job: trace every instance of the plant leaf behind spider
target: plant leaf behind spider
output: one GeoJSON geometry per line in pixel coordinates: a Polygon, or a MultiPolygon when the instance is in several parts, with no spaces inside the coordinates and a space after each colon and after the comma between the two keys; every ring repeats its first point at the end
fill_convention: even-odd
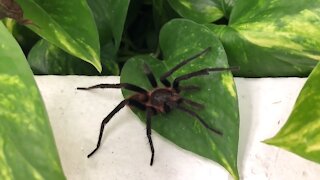
{"type": "MultiPolygon", "coordinates": [[[[235,86],[230,72],[216,72],[209,75],[192,78],[181,83],[183,85],[194,85],[199,86],[202,90],[181,93],[182,96],[202,104],[206,107],[196,111],[209,125],[223,131],[222,137],[207,129],[192,117],[187,114],[176,109],[166,114],[158,114],[152,118],[152,128],[161,135],[181,147],[197,154],[215,161],[223,166],[235,179],[239,178],[237,167],[237,159],[239,128],[239,119],[237,97],[235,86]]],[[[159,80],[160,76],[181,61],[201,51],[206,48],[211,47],[211,50],[206,54],[184,66],[172,75],[169,79],[172,83],[173,78],[194,71],[209,67],[228,67],[227,58],[223,48],[220,42],[205,26],[197,24],[189,20],[177,19],[171,21],[164,26],[160,34],[160,44],[165,60],[161,61],[150,56],[141,56],[135,57],[128,61],[123,68],[121,75],[121,82],[129,82],[149,90],[153,89],[143,72],[143,64],[147,62],[158,81],[158,85],[162,86],[159,80]]],[[[145,112],[133,108],[133,111],[138,115],[141,120],[145,122],[145,112]]],[[[155,149],[155,166],[157,159],[162,158],[157,152],[158,149],[155,149]]],[[[124,90],[123,93],[126,98],[134,93],[124,90]]]]}

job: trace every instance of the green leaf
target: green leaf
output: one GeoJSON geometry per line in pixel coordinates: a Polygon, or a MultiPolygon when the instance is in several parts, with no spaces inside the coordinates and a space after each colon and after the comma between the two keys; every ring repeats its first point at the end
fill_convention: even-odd
{"type": "Polygon", "coordinates": [[[116,50],[119,48],[126,18],[129,5],[129,0],[113,1],[115,0],[89,0],[88,3],[92,11],[98,28],[100,40],[100,43],[103,45],[114,41],[114,45],[116,50]]]}
{"type": "MultiPolygon", "coordinates": [[[[191,151],[201,156],[208,158],[217,162],[227,169],[235,179],[239,179],[237,168],[237,158],[239,127],[239,119],[237,97],[236,91],[231,72],[218,72],[206,76],[198,77],[185,81],[182,85],[196,85],[202,88],[200,91],[192,92],[182,92],[183,96],[205,105],[204,109],[197,111],[202,118],[211,126],[223,131],[223,136],[218,135],[205,128],[197,121],[192,117],[178,110],[174,110],[167,114],[160,114],[154,117],[152,121],[152,128],[160,134],[184,149],[191,151]]],[[[160,45],[163,51],[164,61],[158,60],[150,56],[141,56],[135,57],[128,61],[124,66],[121,75],[121,82],[128,82],[142,87],[151,90],[151,86],[143,72],[143,63],[147,63],[151,68],[157,79],[163,74],[182,60],[191,56],[199,52],[208,47],[213,48],[209,52],[198,59],[183,67],[172,75],[171,79],[187,73],[209,67],[228,67],[226,55],[220,41],[205,26],[197,24],[189,20],[177,19],[169,22],[162,28],[160,35],[160,45]]],[[[139,110],[133,109],[143,122],[145,120],[145,112],[139,110]]],[[[124,97],[129,97],[133,93],[125,90],[123,91],[124,97]]],[[[162,158],[156,156],[155,163],[157,158],[162,158]]],[[[159,80],[157,84],[161,85],[159,80]]]]}
{"type": "Polygon", "coordinates": [[[38,35],[28,28],[22,25],[17,23],[12,19],[7,18],[3,20],[3,23],[10,32],[18,42],[24,53],[27,54],[40,38],[38,35]]]}
{"type": "Polygon", "coordinates": [[[174,9],[183,17],[193,20],[200,23],[207,23],[215,21],[223,17],[224,13],[221,6],[221,1],[219,0],[169,0],[169,2],[174,9]]]}
{"type": "Polygon", "coordinates": [[[67,1],[53,0],[49,1],[29,0],[28,1],[22,0],[17,0],[17,1],[24,11],[24,17],[28,19],[32,20],[33,24],[29,25],[28,27],[45,39],[55,45],[67,52],[94,65],[98,71],[101,71],[100,57],[99,52],[100,52],[98,32],[91,11],[87,4],[86,0],[71,0],[67,1]]]}
{"type": "MultiPolygon", "coordinates": [[[[28,55],[28,61],[31,68],[35,74],[48,75],[46,74],[65,75],[100,75],[100,73],[96,71],[96,69],[88,63],[84,61],[79,61],[79,59],[63,51],[59,48],[50,43],[45,40],[41,40],[33,47],[28,55]]],[[[112,74],[117,75],[119,74],[119,69],[117,65],[113,59],[116,57],[109,57],[108,52],[112,47],[108,47],[106,48],[102,48],[101,58],[103,70],[101,74],[104,75],[108,75],[112,74]]]]}
{"type": "Polygon", "coordinates": [[[123,36],[123,41],[124,45],[120,53],[121,55],[128,56],[132,57],[132,55],[149,53],[156,51],[158,44],[158,39],[159,29],[157,29],[159,24],[155,23],[154,16],[154,10],[155,6],[153,6],[151,0],[150,2],[138,1],[131,1],[126,22],[126,27],[123,36]]]}
{"type": "Polygon", "coordinates": [[[20,48],[6,28],[0,22],[0,34],[1,40],[0,47],[0,170],[0,179],[65,179],[61,167],[52,133],[45,108],[30,69],[20,48]]]}
{"type": "Polygon", "coordinates": [[[209,25],[212,30],[219,36],[226,50],[230,64],[240,66],[241,70],[237,75],[254,77],[267,76],[304,76],[308,75],[316,64],[320,59],[320,38],[315,38],[320,36],[320,0],[297,0],[293,2],[286,0],[276,0],[272,1],[262,0],[238,0],[235,5],[231,14],[228,28],[224,26],[209,25]]]}
{"type": "Polygon", "coordinates": [[[320,163],[320,101],[319,102],[320,96],[319,90],[320,88],[320,62],[310,75],[301,92],[296,102],[292,112],[287,122],[277,134],[272,138],[265,141],[265,143],[277,146],[292,152],[298,155],[315,162],[320,163]]]}
{"type": "Polygon", "coordinates": [[[238,0],[221,0],[221,7],[224,13],[224,16],[229,19],[229,17],[235,4],[235,2],[238,0]]]}
{"type": "MultiPolygon", "coordinates": [[[[94,17],[99,33],[100,44],[102,48],[100,53],[101,55],[102,70],[101,75],[119,75],[119,68],[116,62],[118,47],[119,49],[123,29],[129,4],[129,0],[121,1],[102,0],[94,1],[90,0],[88,3],[93,13],[94,17]]],[[[63,52],[53,45],[43,41],[37,44],[32,50],[28,56],[28,60],[35,74],[55,74],[66,75],[70,74],[87,75],[99,75],[93,68],[88,66],[88,64],[84,62],[80,62],[74,57],[63,52]]]]}
{"type": "Polygon", "coordinates": [[[168,1],[166,0],[152,0],[153,14],[153,19],[155,26],[156,31],[159,32],[162,26],[171,19],[179,17],[179,16],[171,7],[168,1]]]}

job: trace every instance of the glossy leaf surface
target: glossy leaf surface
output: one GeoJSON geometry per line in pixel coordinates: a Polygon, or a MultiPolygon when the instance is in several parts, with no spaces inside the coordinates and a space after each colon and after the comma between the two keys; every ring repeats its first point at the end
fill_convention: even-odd
{"type": "Polygon", "coordinates": [[[54,74],[55,75],[111,75],[109,74],[118,75],[119,73],[119,69],[117,65],[113,59],[116,57],[110,57],[109,53],[110,54],[114,54],[109,50],[113,47],[113,43],[109,46],[102,48],[101,58],[102,68],[102,72],[100,73],[90,64],[84,61],[79,61],[79,59],[63,51],[59,48],[44,40],[40,40],[31,50],[28,55],[28,61],[31,68],[35,74],[40,75],[54,74]]]}
{"type": "Polygon", "coordinates": [[[94,19],[89,7],[88,6],[86,0],[72,0],[66,1],[54,0],[50,1],[30,0],[27,1],[23,0],[16,0],[23,9],[25,19],[26,18],[32,20],[33,24],[27,26],[43,38],[67,52],[94,65],[98,71],[101,71],[100,56],[99,38],[98,33],[94,19]]]}
{"type": "Polygon", "coordinates": [[[92,11],[98,28],[99,34],[100,43],[103,45],[114,41],[115,50],[116,49],[118,49],[120,45],[122,33],[123,31],[126,18],[129,5],[129,0],[113,1],[115,0],[89,0],[88,3],[89,4],[92,11]]]}
{"type": "Polygon", "coordinates": [[[21,50],[14,39],[1,22],[0,25],[0,35],[1,39],[0,46],[0,179],[65,179],[61,167],[51,129],[45,107],[29,67],[21,50]]]}
{"type": "Polygon", "coordinates": [[[201,23],[208,23],[213,22],[223,17],[229,17],[229,15],[234,4],[234,0],[180,0],[169,0],[169,1],[171,5],[181,16],[195,21],[201,23]]]}
{"type": "Polygon", "coordinates": [[[265,141],[265,143],[277,146],[292,152],[298,155],[315,162],[320,163],[320,101],[320,95],[319,91],[320,87],[320,62],[310,75],[301,92],[296,102],[292,112],[288,120],[282,129],[272,138],[265,141]]]}
{"type": "MultiPolygon", "coordinates": [[[[223,136],[218,135],[205,128],[197,121],[192,117],[178,110],[174,110],[167,114],[160,114],[152,118],[152,128],[166,138],[181,147],[204,157],[214,160],[226,168],[235,179],[239,179],[237,168],[237,156],[239,129],[239,117],[236,91],[232,76],[230,72],[217,72],[207,76],[197,77],[186,81],[181,84],[186,85],[196,85],[202,88],[200,91],[192,92],[182,92],[183,96],[205,105],[205,108],[196,112],[211,126],[223,131],[223,136]]],[[[211,51],[196,60],[185,66],[172,75],[172,78],[207,67],[228,67],[226,55],[220,41],[204,26],[200,25],[188,20],[177,19],[169,22],[162,29],[160,35],[160,45],[162,49],[165,61],[161,61],[150,56],[141,56],[135,57],[128,61],[123,68],[121,75],[121,82],[129,82],[140,86],[151,91],[151,86],[143,72],[143,63],[147,63],[151,68],[157,79],[164,73],[181,61],[201,51],[206,48],[211,47],[211,51]]],[[[145,121],[145,112],[139,110],[133,109],[135,113],[139,116],[141,120],[145,121]]],[[[123,91],[125,97],[129,97],[133,92],[123,91]]],[[[155,163],[159,157],[155,149],[155,163]]]]}
{"type": "Polygon", "coordinates": [[[209,25],[212,30],[219,36],[226,50],[230,64],[240,66],[242,70],[235,75],[254,77],[267,76],[307,76],[320,59],[320,37],[320,20],[320,0],[298,0],[293,2],[286,0],[276,0],[272,1],[262,0],[238,0],[234,6],[233,10],[230,17],[229,26],[223,26],[209,25]]]}

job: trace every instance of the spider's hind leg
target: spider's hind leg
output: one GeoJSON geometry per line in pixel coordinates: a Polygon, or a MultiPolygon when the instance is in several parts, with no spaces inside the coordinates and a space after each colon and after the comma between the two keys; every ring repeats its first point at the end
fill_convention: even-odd
{"type": "Polygon", "coordinates": [[[198,86],[193,85],[190,85],[186,86],[180,86],[179,89],[181,91],[199,91],[201,88],[198,86]]]}
{"type": "Polygon", "coordinates": [[[217,134],[222,136],[224,134],[221,131],[208,125],[198,114],[182,106],[177,106],[177,110],[178,109],[184,112],[185,112],[194,117],[206,128],[217,134]]]}
{"type": "Polygon", "coordinates": [[[180,99],[183,100],[181,102],[190,106],[193,108],[197,109],[198,110],[203,109],[205,106],[204,105],[191,100],[189,99],[184,98],[180,99]]]}

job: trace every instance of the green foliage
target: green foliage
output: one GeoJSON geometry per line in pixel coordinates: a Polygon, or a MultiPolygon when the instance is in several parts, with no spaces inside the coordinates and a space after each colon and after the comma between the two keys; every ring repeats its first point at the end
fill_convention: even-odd
{"type": "Polygon", "coordinates": [[[75,57],[68,54],[57,47],[44,40],[40,40],[39,42],[35,44],[29,53],[28,58],[29,64],[35,74],[44,74],[71,75],[75,74],[80,75],[97,75],[104,74],[102,75],[118,74],[119,72],[117,64],[113,60],[114,57],[109,57],[112,53],[107,52],[111,49],[108,47],[104,47],[101,55],[101,58],[103,70],[100,74],[95,68],[84,61],[79,61],[79,59],[75,57]]]}
{"type": "Polygon", "coordinates": [[[320,21],[319,0],[298,0],[291,4],[286,0],[277,0],[273,1],[257,0],[250,1],[238,0],[233,9],[228,26],[218,26],[212,24],[208,25],[220,38],[223,43],[227,53],[230,65],[237,65],[241,67],[241,71],[236,73],[236,75],[250,77],[273,76],[307,76],[320,59],[320,53],[319,49],[320,43],[320,33],[320,21]]]}
{"type": "Polygon", "coordinates": [[[65,179],[62,171],[57,152],[45,108],[30,69],[20,48],[17,43],[1,22],[0,24],[0,34],[1,38],[0,49],[0,135],[0,179],[65,179]]]}
{"type": "Polygon", "coordinates": [[[38,35],[31,30],[27,28],[27,27],[16,22],[15,20],[7,18],[7,19],[4,20],[3,23],[15,38],[26,55],[30,50],[35,44],[35,43],[41,39],[38,35]]]}
{"type": "Polygon", "coordinates": [[[225,15],[224,14],[221,7],[220,6],[220,1],[218,0],[169,0],[170,3],[173,8],[182,16],[190,19],[200,23],[212,22],[217,20],[223,17],[225,15]]]}
{"type": "Polygon", "coordinates": [[[33,0],[29,1],[21,0],[17,0],[17,1],[23,10],[25,18],[30,19],[35,23],[27,26],[43,38],[67,52],[92,64],[96,67],[98,71],[101,71],[100,57],[99,52],[100,52],[98,32],[90,10],[85,0],[80,0],[61,1],[57,0],[43,1],[37,1],[33,0]]]}
{"type": "Polygon", "coordinates": [[[288,150],[314,162],[320,163],[320,110],[320,93],[319,95],[320,84],[319,77],[320,79],[320,62],[310,75],[301,92],[296,102],[292,112],[287,122],[277,134],[276,136],[272,138],[265,141],[265,143],[277,146],[288,150]]]}
{"type": "MultiPolygon", "coordinates": [[[[223,132],[223,136],[218,135],[209,130],[204,127],[197,121],[185,113],[175,110],[166,115],[160,115],[153,117],[152,125],[153,129],[166,138],[183,148],[205,157],[209,158],[217,162],[226,168],[235,179],[239,178],[237,167],[237,156],[239,129],[239,119],[237,98],[235,86],[230,72],[218,72],[208,76],[194,78],[186,81],[183,85],[196,85],[202,88],[199,92],[185,92],[183,96],[205,105],[205,109],[197,111],[199,114],[207,123],[223,132]]],[[[143,63],[149,64],[157,79],[165,72],[183,60],[199,52],[208,47],[212,47],[212,51],[191,63],[183,67],[172,75],[172,79],[181,75],[208,67],[228,67],[226,55],[220,42],[209,29],[202,25],[197,24],[188,20],[179,19],[168,22],[162,29],[160,35],[160,46],[164,55],[164,61],[160,61],[150,56],[142,56],[134,57],[127,62],[123,68],[121,75],[121,82],[129,82],[145,88],[151,90],[152,88],[143,72],[143,63]],[[192,44],[187,42],[193,42],[192,44]]],[[[134,110],[141,120],[145,121],[145,113],[140,110],[134,110]]],[[[133,93],[123,90],[125,97],[129,97],[133,93]]],[[[161,84],[159,80],[158,84],[161,84]]]]}
{"type": "MultiPolygon", "coordinates": [[[[98,29],[101,48],[102,47],[108,46],[108,49],[103,49],[101,53],[108,51],[108,54],[113,57],[112,61],[115,61],[115,57],[121,42],[122,35],[129,5],[129,0],[114,1],[112,0],[89,0],[88,2],[92,12],[98,29]]],[[[114,74],[118,74],[111,70],[114,74]]],[[[103,59],[102,62],[103,64],[103,59]]]]}
{"type": "Polygon", "coordinates": [[[172,6],[181,16],[195,21],[201,23],[208,23],[213,22],[220,19],[224,17],[228,18],[231,12],[233,6],[235,2],[235,0],[168,0],[172,6]]]}
{"type": "MultiPolygon", "coordinates": [[[[133,82],[150,89],[140,70],[142,61],[149,64],[158,76],[181,60],[209,46],[213,48],[211,52],[194,62],[194,67],[188,65],[176,73],[173,77],[202,67],[231,66],[239,66],[241,70],[233,74],[238,76],[249,77],[308,76],[320,59],[320,0],[297,0],[293,2],[288,0],[148,0],[134,1],[124,0],[120,1],[110,0],[71,0],[67,1],[51,0],[42,1],[36,0],[0,0],[0,18],[13,18],[17,23],[10,19],[1,20],[18,41],[24,52],[32,69],[35,74],[49,74],[118,75],[122,69],[121,80],[133,82]],[[171,20],[182,17],[187,19],[171,20]],[[164,58],[163,62],[157,59],[164,58]]],[[[155,117],[154,129],[178,145],[193,152],[216,161],[222,165],[236,178],[238,177],[236,164],[239,126],[236,94],[231,75],[227,72],[214,74],[204,79],[198,78],[187,81],[204,87],[202,91],[190,97],[203,101],[211,98],[205,111],[200,114],[228,135],[221,138],[213,136],[194,121],[185,122],[191,118],[174,111],[171,115],[155,117]],[[205,136],[204,140],[211,143],[212,147],[206,147],[204,141],[199,141],[201,150],[197,149],[195,144],[188,144],[190,140],[185,137],[196,139],[205,136]],[[180,136],[175,136],[172,128],[163,129],[172,125],[184,127],[189,131],[181,129],[180,136]],[[172,119],[165,122],[159,119],[172,119]]],[[[316,68],[310,77],[300,96],[287,124],[276,137],[266,142],[285,148],[319,163],[319,156],[311,154],[317,147],[316,141],[320,133],[316,123],[316,108],[309,108],[317,105],[316,99],[319,95],[318,87],[316,79],[319,68],[316,68]],[[306,142],[303,146],[300,142],[306,142]],[[300,137],[299,133],[305,135],[300,137]]],[[[1,48],[0,55],[0,74],[7,74],[11,77],[20,77],[26,67],[22,62],[16,63],[2,60],[11,52],[11,59],[21,61],[21,57],[16,58],[15,49],[1,48]]],[[[12,81],[0,79],[0,88],[6,87],[6,93],[17,95],[18,90],[38,98],[33,81],[22,79],[18,81],[22,86],[5,84],[12,81]],[[33,88],[26,90],[22,88],[24,84],[33,88]]],[[[57,176],[61,175],[57,158],[48,155],[41,158],[48,158],[57,176]]],[[[31,144],[38,141],[35,135],[27,141],[31,144]]],[[[39,104],[39,99],[25,99],[31,103],[39,104]]],[[[135,111],[143,121],[143,114],[135,111]]],[[[51,137],[51,131],[47,130],[47,136],[51,137]]],[[[45,170],[39,174],[51,174],[45,170]]],[[[19,132],[17,138],[25,135],[19,132]]],[[[47,143],[52,143],[52,139],[48,138],[47,143]]],[[[17,116],[25,116],[24,111],[17,116]]],[[[0,157],[0,165],[5,166],[0,157]]],[[[6,127],[0,123],[0,129],[6,127]]],[[[11,38],[9,43],[16,43],[11,38]]],[[[2,39],[0,43],[7,42],[2,39]]],[[[6,107],[9,113],[10,107],[6,107]]],[[[53,148],[47,152],[53,152],[53,148]]]]}

